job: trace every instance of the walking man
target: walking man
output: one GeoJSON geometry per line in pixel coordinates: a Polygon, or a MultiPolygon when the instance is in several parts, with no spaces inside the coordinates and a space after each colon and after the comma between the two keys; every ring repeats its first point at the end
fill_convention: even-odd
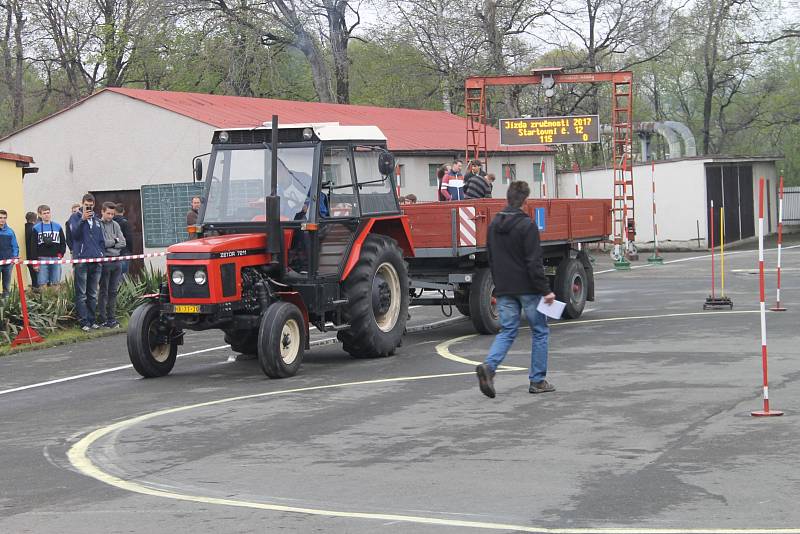
{"type": "Polygon", "coordinates": [[[485,362],[476,368],[481,392],[491,398],[495,398],[494,377],[496,370],[506,356],[518,333],[521,312],[527,318],[532,334],[532,343],[529,393],[542,393],[555,391],[555,387],[546,380],[549,330],[546,316],[536,309],[541,299],[550,304],[556,299],[544,271],[542,250],[537,226],[521,208],[531,192],[527,182],[517,181],[510,185],[507,194],[508,205],[492,219],[487,238],[487,246],[490,266],[494,282],[501,330],[492,344],[485,362]]]}
{"type": "MultiPolygon", "coordinates": [[[[68,222],[72,239],[72,251],[74,259],[103,258],[105,250],[105,244],[100,222],[93,211],[95,198],[90,192],[82,197],[82,207],[71,216],[68,222]]],[[[102,268],[99,262],[88,262],[74,264],[75,303],[82,330],[86,332],[100,328],[95,319],[98,288],[102,268]]]]}
{"type": "MultiPolygon", "coordinates": [[[[7,260],[14,259],[19,257],[19,248],[15,233],[7,224],[8,215],[6,210],[0,209],[0,260],[7,260]]],[[[0,265],[0,276],[2,276],[2,299],[8,298],[14,265],[15,264],[8,264],[0,265]]]]}
{"type": "MultiPolygon", "coordinates": [[[[122,266],[120,261],[110,261],[102,264],[98,295],[97,323],[106,328],[119,328],[120,324],[115,318],[117,293],[122,275],[122,266]]],[[[102,216],[100,222],[105,245],[104,257],[118,257],[126,247],[126,241],[119,224],[113,219],[116,215],[116,204],[112,202],[104,202],[102,208],[102,216]]]]}
{"type": "MultiPolygon", "coordinates": [[[[32,230],[33,234],[33,247],[29,256],[33,259],[44,261],[60,260],[66,252],[66,238],[64,232],[59,224],[53,221],[50,207],[46,205],[41,205],[36,209],[41,220],[35,224],[32,230]]],[[[60,284],[61,272],[61,264],[41,264],[37,267],[39,286],[54,286],[60,284]]]]}

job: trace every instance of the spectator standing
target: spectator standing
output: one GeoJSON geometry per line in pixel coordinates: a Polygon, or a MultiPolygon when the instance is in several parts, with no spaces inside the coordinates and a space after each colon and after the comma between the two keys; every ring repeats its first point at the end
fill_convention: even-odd
{"type": "Polygon", "coordinates": [[[187,212],[186,221],[187,226],[192,226],[197,224],[199,213],[201,206],[202,202],[200,196],[194,196],[191,200],[191,209],[187,212]]]}
{"type": "MultiPolygon", "coordinates": [[[[115,209],[116,214],[113,219],[120,227],[125,240],[125,248],[121,250],[121,255],[133,255],[133,239],[132,235],[131,224],[125,216],[125,206],[121,203],[117,203],[115,209]]],[[[128,273],[130,260],[121,260],[119,262],[121,266],[121,272],[123,276],[128,273]]]]}
{"type": "MultiPolygon", "coordinates": [[[[26,258],[29,260],[35,259],[34,250],[35,247],[33,239],[33,228],[37,221],[37,214],[33,212],[29,212],[25,214],[26,222],[24,227],[26,251],[26,258]]],[[[34,291],[38,289],[39,285],[38,278],[38,267],[33,265],[28,264],[27,266],[31,280],[31,286],[34,291]]]]}
{"type": "MultiPolygon", "coordinates": [[[[0,260],[14,259],[19,257],[19,248],[15,233],[7,224],[8,215],[6,210],[0,209],[0,260]]],[[[13,263],[12,264],[0,265],[0,276],[2,276],[2,298],[4,299],[8,297],[14,267],[13,263]]]]}
{"type": "MultiPolygon", "coordinates": [[[[117,293],[122,274],[120,261],[103,262],[99,285],[97,310],[98,324],[107,328],[119,328],[120,324],[115,318],[117,293]]],[[[102,206],[102,215],[100,221],[105,247],[105,257],[118,257],[126,247],[126,241],[119,224],[113,219],[116,215],[116,204],[112,202],[105,202],[102,206]]]]}
{"type": "MultiPolygon", "coordinates": [[[[36,209],[41,220],[35,224],[32,230],[33,234],[33,244],[29,258],[44,261],[61,259],[66,251],[66,239],[65,234],[61,226],[53,221],[50,207],[46,205],[41,205],[36,209]]],[[[52,286],[60,283],[61,273],[61,264],[41,264],[37,266],[39,286],[52,286]]]]}
{"type": "MultiPolygon", "coordinates": [[[[73,259],[103,258],[105,251],[105,243],[100,223],[93,210],[95,199],[91,193],[86,193],[82,199],[82,207],[70,217],[69,223],[72,240],[73,259]]],[[[74,264],[75,303],[82,331],[87,331],[100,328],[95,319],[98,289],[102,268],[100,263],[94,262],[74,264]]]]}
{"type": "Polygon", "coordinates": [[[494,377],[497,368],[505,358],[518,333],[521,312],[525,314],[531,329],[532,343],[529,393],[553,392],[555,388],[546,380],[549,330],[546,316],[536,309],[541,299],[550,304],[556,299],[551,289],[543,267],[543,252],[540,244],[538,228],[521,207],[530,194],[530,188],[526,182],[518,181],[510,185],[507,194],[508,204],[491,222],[487,238],[487,250],[494,283],[501,330],[493,342],[484,363],[475,367],[481,392],[491,398],[495,398],[494,377]]]}
{"type": "MultiPolygon", "coordinates": [[[[64,226],[66,243],[71,252],[72,250],[72,245],[71,230],[69,222],[69,217],[64,226]]],[[[70,217],[81,209],[81,205],[76,203],[77,204],[72,204],[71,209],[71,213],[70,217]]]]}
{"type": "Polygon", "coordinates": [[[452,164],[449,172],[443,178],[440,188],[442,195],[448,200],[463,200],[464,196],[463,192],[464,184],[463,176],[461,172],[462,164],[462,160],[455,160],[452,164]]]}
{"type": "Polygon", "coordinates": [[[488,184],[489,189],[488,190],[487,198],[491,198],[492,196],[493,186],[494,180],[495,182],[496,177],[494,173],[489,173],[486,175],[486,179],[488,184]]]}
{"type": "Polygon", "coordinates": [[[464,193],[465,198],[469,198],[473,199],[490,197],[490,193],[491,191],[489,182],[485,178],[486,173],[481,168],[481,163],[477,160],[475,160],[470,163],[470,171],[466,176],[464,182],[465,182],[464,193]]]}
{"type": "Polygon", "coordinates": [[[439,201],[445,201],[449,199],[445,195],[447,189],[442,187],[445,176],[449,173],[450,167],[449,165],[443,165],[438,168],[436,173],[437,177],[438,187],[437,192],[439,201]]]}

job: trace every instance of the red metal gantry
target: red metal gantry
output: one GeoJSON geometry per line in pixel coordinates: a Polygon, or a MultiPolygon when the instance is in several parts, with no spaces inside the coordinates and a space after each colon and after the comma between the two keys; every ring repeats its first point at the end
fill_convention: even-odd
{"type": "Polygon", "coordinates": [[[630,268],[625,256],[635,259],[637,255],[635,244],[635,201],[632,164],[633,112],[633,74],[629,71],[574,73],[563,73],[560,67],[535,69],[532,75],[473,76],[465,80],[465,108],[467,121],[466,142],[466,160],[479,159],[488,169],[486,95],[486,88],[490,86],[535,85],[541,84],[544,79],[552,79],[553,84],[576,83],[612,83],[612,140],[613,178],[612,222],[614,253],[617,268],[630,268]]]}

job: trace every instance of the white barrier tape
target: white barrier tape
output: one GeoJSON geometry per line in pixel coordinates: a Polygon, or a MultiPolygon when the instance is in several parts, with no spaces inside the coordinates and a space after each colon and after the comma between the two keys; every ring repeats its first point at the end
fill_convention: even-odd
{"type": "Polygon", "coordinates": [[[165,256],[168,252],[157,252],[144,254],[119,256],[110,256],[98,258],[74,259],[46,260],[22,260],[18,259],[0,260],[0,265],[15,264],[19,263],[25,265],[45,265],[66,264],[97,263],[119,261],[135,259],[142,259],[160,256],[165,256]]]}

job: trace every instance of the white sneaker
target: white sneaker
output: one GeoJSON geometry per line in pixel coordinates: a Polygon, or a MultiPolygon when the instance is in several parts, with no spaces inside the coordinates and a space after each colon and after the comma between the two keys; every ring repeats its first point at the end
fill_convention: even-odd
{"type": "Polygon", "coordinates": [[[90,326],[86,325],[82,325],[84,326],[81,326],[81,330],[85,332],[89,332],[91,330],[90,326]]]}
{"type": "Polygon", "coordinates": [[[91,326],[91,329],[99,329],[102,327],[94,322],[91,326]]]}

